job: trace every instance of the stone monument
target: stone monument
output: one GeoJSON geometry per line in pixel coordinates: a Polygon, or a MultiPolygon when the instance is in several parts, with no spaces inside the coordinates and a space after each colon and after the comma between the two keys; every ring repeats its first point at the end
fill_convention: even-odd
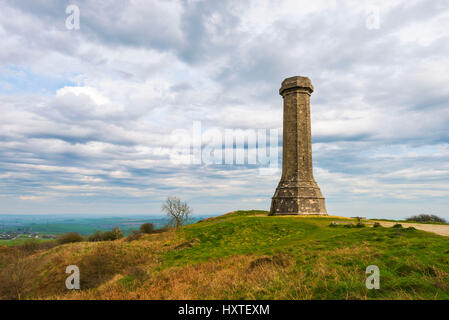
{"type": "Polygon", "coordinates": [[[313,87],[309,78],[298,76],[286,78],[282,83],[279,93],[283,98],[283,148],[282,175],[278,186],[272,199],[270,215],[327,215],[325,204],[325,200],[313,176],[312,165],[312,152],[311,129],[310,106],[310,96],[313,91],[313,87]]]}

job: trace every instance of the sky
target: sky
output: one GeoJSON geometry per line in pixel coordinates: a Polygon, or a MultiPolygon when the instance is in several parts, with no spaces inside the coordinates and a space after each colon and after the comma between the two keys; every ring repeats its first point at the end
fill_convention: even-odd
{"type": "MultiPolygon", "coordinates": [[[[254,134],[271,138],[275,132],[282,132],[282,98],[278,92],[282,79],[297,75],[310,77],[315,89],[311,101],[314,176],[325,196],[328,214],[398,219],[425,212],[449,219],[449,1],[331,1],[288,1],[114,0],[108,1],[0,0],[0,191],[0,214],[159,214],[166,196],[176,196],[187,202],[196,214],[219,214],[241,209],[268,209],[280,176],[280,170],[261,170],[269,165],[265,162],[250,163],[249,156],[260,144],[247,143],[241,148],[231,140],[231,161],[219,161],[224,132],[234,132],[237,137],[254,134]],[[202,153],[200,159],[188,156],[193,152],[198,130],[202,153]],[[233,160],[234,151],[249,154],[245,164],[233,160]]],[[[276,141],[269,146],[272,163],[281,156],[282,150],[276,141]]]]}

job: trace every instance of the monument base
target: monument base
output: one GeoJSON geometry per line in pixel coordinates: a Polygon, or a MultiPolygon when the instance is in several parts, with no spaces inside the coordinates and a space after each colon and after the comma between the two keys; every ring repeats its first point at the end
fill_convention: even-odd
{"type": "Polygon", "coordinates": [[[272,199],[270,211],[270,215],[327,215],[324,198],[320,190],[315,181],[302,182],[296,181],[288,181],[290,182],[281,181],[278,186],[272,199]]]}

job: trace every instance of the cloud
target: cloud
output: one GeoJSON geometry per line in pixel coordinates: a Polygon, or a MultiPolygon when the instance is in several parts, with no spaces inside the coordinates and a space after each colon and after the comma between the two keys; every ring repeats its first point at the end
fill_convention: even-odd
{"type": "Polygon", "coordinates": [[[159,213],[161,200],[174,193],[190,201],[197,213],[221,213],[229,210],[251,208],[267,209],[280,176],[261,176],[256,165],[181,165],[171,161],[174,143],[189,142],[193,123],[200,120],[204,130],[243,129],[279,129],[282,125],[282,99],[277,92],[284,77],[300,74],[311,77],[315,88],[311,101],[314,162],[317,180],[328,200],[327,205],[330,212],[343,215],[357,215],[362,208],[376,207],[381,201],[385,206],[381,214],[369,209],[368,214],[395,217],[420,213],[423,209],[448,217],[449,104],[449,11],[444,1],[391,1],[379,3],[380,29],[366,28],[367,7],[357,1],[196,1],[73,1],[81,10],[80,30],[66,30],[65,2],[37,0],[29,3],[4,0],[0,14],[0,104],[2,115],[0,122],[0,203],[5,213],[54,212],[110,212],[159,213]],[[182,130],[183,136],[175,136],[176,130],[182,130]]]}

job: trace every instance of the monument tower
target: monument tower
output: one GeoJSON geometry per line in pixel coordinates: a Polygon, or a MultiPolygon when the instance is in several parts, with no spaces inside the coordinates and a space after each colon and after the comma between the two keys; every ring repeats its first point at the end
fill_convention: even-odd
{"type": "Polygon", "coordinates": [[[272,199],[270,215],[327,215],[324,198],[313,176],[312,165],[312,152],[311,129],[310,106],[310,97],[313,91],[313,87],[309,78],[298,76],[286,78],[282,83],[279,93],[283,98],[283,148],[282,175],[278,186],[272,199]]]}

